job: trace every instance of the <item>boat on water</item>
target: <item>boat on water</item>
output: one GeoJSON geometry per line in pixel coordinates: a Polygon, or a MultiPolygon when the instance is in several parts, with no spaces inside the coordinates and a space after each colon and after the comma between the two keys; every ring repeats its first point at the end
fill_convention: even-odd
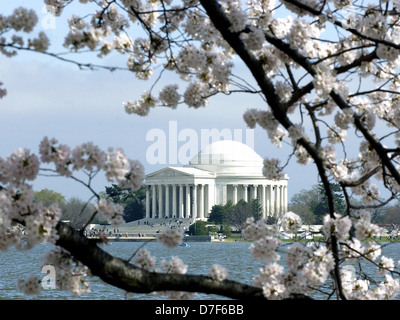
{"type": "Polygon", "coordinates": [[[187,247],[191,247],[186,243],[181,243],[179,246],[187,247]]]}

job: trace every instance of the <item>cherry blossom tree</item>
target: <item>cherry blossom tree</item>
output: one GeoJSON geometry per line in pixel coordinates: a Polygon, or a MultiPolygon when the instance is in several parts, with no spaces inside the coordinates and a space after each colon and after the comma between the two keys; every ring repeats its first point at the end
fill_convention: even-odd
{"type": "MultiPolygon", "coordinates": [[[[283,165],[279,159],[265,158],[263,172],[267,179],[280,179],[289,160],[316,167],[328,201],[329,213],[324,219],[323,232],[327,240],[322,243],[294,243],[286,248],[286,270],[279,264],[277,250],[282,246],[277,226],[249,219],[243,235],[253,242],[250,249],[255,259],[266,260],[266,265],[254,277],[252,286],[225,279],[228,272],[221,266],[210,266],[210,275],[187,275],[185,263],[178,258],[163,262],[161,272],[154,269],[154,257],[146,250],[139,251],[127,262],[107,254],[100,246],[60,221],[60,209],[55,205],[47,207],[34,203],[30,182],[43,172],[64,176],[83,184],[92,191],[96,203],[93,215],[101,213],[116,225],[123,223],[121,206],[102,200],[89,182],[97,173],[104,172],[108,180],[123,188],[139,189],[144,177],[144,167],[137,161],[128,159],[121,149],[101,150],[90,142],[73,149],[45,136],[37,155],[20,148],[5,159],[0,159],[0,215],[1,249],[6,250],[12,246],[26,250],[43,240],[54,244],[54,249],[46,258],[47,263],[57,267],[58,287],[80,294],[89,288],[88,275],[96,275],[106,282],[129,292],[162,293],[174,298],[190,298],[194,292],[213,293],[233,298],[251,297],[272,299],[305,298],[323,286],[327,296],[342,299],[389,299],[396,296],[400,288],[396,263],[381,254],[381,247],[371,239],[381,230],[372,223],[368,209],[378,207],[398,198],[400,189],[399,155],[400,149],[399,85],[398,68],[400,64],[400,2],[395,0],[360,1],[356,0],[247,0],[178,0],[79,0],[79,15],[68,17],[69,31],[65,36],[64,45],[72,54],[89,51],[101,58],[116,52],[126,58],[126,67],[138,78],[152,83],[149,90],[123,103],[126,112],[133,116],[146,116],[160,106],[175,109],[180,103],[195,108],[205,107],[214,96],[240,94],[258,95],[266,103],[262,109],[249,108],[242,117],[250,129],[259,126],[266,130],[271,141],[279,148],[284,144],[293,151],[283,165]],[[375,266],[382,279],[372,282],[360,275],[350,283],[343,263],[363,259],[375,266]],[[332,183],[339,184],[347,206],[343,216],[336,213],[332,183]],[[235,65],[243,65],[257,85],[252,85],[243,77],[234,73],[235,65]],[[169,83],[156,93],[154,84],[160,84],[171,74],[177,74],[182,82],[169,83]],[[29,234],[27,241],[10,228],[16,223],[24,225],[29,234]],[[88,181],[77,179],[75,172],[87,172],[88,181]],[[352,205],[351,196],[359,197],[363,205],[352,205]]],[[[11,57],[23,50],[33,51],[86,68],[119,68],[84,63],[52,53],[49,39],[44,32],[30,36],[38,20],[34,11],[18,7],[11,16],[0,16],[0,52],[11,57]]],[[[301,225],[300,217],[291,212],[282,217],[282,227],[288,232],[295,232],[301,225]]],[[[63,12],[75,0],[44,0],[60,20],[63,12]]],[[[182,233],[178,230],[163,233],[158,240],[169,246],[179,245],[182,233]]],[[[38,279],[32,277],[18,283],[26,293],[37,293],[38,279]]],[[[0,96],[7,94],[3,85],[0,96]]]]}

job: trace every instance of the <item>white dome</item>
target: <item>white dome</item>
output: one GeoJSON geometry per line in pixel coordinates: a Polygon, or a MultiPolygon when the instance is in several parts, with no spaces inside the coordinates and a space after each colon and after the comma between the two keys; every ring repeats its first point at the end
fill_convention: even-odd
{"type": "Polygon", "coordinates": [[[203,148],[189,163],[189,166],[209,171],[215,172],[218,174],[239,174],[262,175],[263,159],[249,146],[240,142],[231,140],[224,140],[212,143],[203,148]]]}

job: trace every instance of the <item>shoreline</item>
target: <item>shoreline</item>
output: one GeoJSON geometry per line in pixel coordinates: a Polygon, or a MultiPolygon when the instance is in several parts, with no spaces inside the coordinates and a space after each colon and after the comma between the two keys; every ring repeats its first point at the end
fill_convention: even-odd
{"type": "MultiPolygon", "coordinates": [[[[205,243],[203,242],[224,243],[239,243],[244,242],[251,243],[252,241],[240,239],[230,238],[221,240],[219,239],[204,238],[201,236],[189,236],[184,238],[182,242],[186,243],[189,242],[200,242],[205,243]]],[[[149,236],[137,237],[129,237],[124,236],[120,237],[106,237],[107,242],[155,242],[157,241],[156,237],[149,236]]],[[[280,239],[283,243],[306,242],[324,242],[323,236],[315,239],[280,239]]],[[[381,238],[377,237],[374,239],[370,239],[377,243],[395,243],[400,242],[400,239],[388,239],[385,237],[381,238]]],[[[88,239],[97,240],[101,239],[98,237],[88,237],[88,239]]]]}

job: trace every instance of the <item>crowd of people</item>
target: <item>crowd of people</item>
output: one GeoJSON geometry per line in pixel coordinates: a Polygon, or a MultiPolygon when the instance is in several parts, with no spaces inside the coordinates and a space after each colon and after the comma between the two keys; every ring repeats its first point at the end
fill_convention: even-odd
{"type": "Polygon", "coordinates": [[[130,237],[134,238],[135,237],[140,237],[138,238],[153,236],[142,233],[134,233],[122,232],[121,233],[119,229],[108,230],[110,229],[98,229],[94,228],[89,230],[84,231],[85,236],[90,237],[99,237],[103,234],[104,235],[108,238],[119,238],[126,237],[126,238],[130,237]]]}
{"type": "Polygon", "coordinates": [[[142,225],[158,229],[147,232],[149,233],[135,232],[137,233],[122,231],[117,228],[109,228],[105,227],[88,229],[84,231],[85,236],[90,237],[96,237],[105,236],[108,238],[128,238],[154,237],[154,235],[160,233],[166,227],[172,229],[182,227],[184,231],[188,231],[188,227],[183,225],[184,221],[180,219],[171,219],[167,217],[161,219],[155,223],[151,221],[145,220],[139,220],[133,223],[132,226],[136,225],[138,226],[142,225]]]}

